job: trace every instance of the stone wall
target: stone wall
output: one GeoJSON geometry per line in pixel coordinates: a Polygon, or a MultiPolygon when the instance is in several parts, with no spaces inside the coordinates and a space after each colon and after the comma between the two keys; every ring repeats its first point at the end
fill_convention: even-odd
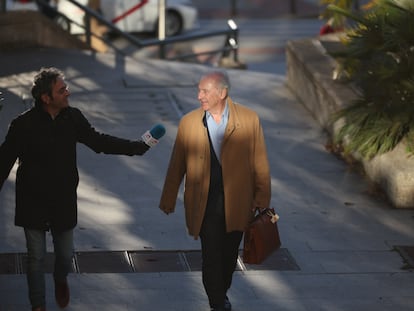
{"type": "MultiPolygon", "coordinates": [[[[332,124],[330,116],[356,98],[357,93],[353,87],[333,79],[333,75],[336,68],[336,61],[328,55],[325,45],[330,44],[329,40],[335,41],[335,37],[328,37],[326,43],[319,38],[306,39],[289,42],[286,49],[287,67],[287,85],[323,128],[332,135],[339,124],[332,124]]],[[[369,160],[364,159],[353,153],[354,158],[361,163],[368,178],[381,187],[395,208],[414,208],[414,156],[410,156],[406,151],[405,145],[401,143],[392,151],[369,160]]]]}

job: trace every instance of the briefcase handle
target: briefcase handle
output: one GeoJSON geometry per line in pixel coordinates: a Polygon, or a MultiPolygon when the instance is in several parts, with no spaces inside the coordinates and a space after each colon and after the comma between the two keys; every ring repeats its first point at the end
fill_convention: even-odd
{"type": "Polygon", "coordinates": [[[257,211],[259,215],[260,214],[267,215],[271,218],[271,222],[273,223],[276,223],[279,219],[280,218],[278,214],[276,212],[275,214],[274,208],[256,208],[256,210],[255,215],[257,211]]]}

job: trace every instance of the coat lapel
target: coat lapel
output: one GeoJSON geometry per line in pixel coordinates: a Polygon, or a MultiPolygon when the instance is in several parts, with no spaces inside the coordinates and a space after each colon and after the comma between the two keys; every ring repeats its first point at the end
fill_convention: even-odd
{"type": "Polygon", "coordinates": [[[237,110],[235,106],[235,103],[230,99],[232,98],[228,97],[227,102],[229,106],[229,117],[224,137],[223,141],[223,145],[224,145],[226,141],[236,129],[240,127],[240,124],[239,119],[237,114],[237,110]]]}

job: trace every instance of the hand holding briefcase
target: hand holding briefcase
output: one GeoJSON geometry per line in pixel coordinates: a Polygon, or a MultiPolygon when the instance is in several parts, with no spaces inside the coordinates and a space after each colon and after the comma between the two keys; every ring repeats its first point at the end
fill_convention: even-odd
{"type": "Polygon", "coordinates": [[[267,208],[257,214],[245,231],[243,254],[243,262],[249,264],[260,264],[271,254],[275,251],[280,248],[281,244],[277,223],[279,216],[275,213],[273,208],[267,208]]]}

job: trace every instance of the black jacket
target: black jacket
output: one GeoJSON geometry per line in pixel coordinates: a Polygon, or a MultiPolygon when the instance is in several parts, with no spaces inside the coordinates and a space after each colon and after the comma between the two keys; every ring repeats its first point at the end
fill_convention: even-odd
{"type": "Polygon", "coordinates": [[[76,152],[76,143],[80,142],[86,145],[97,153],[133,155],[142,154],[149,148],[141,141],[131,141],[99,133],[94,129],[83,115],[79,109],[70,107],[64,109],[54,120],[42,108],[34,107],[16,118],[11,123],[5,140],[0,147],[0,190],[16,160],[19,159],[16,181],[16,202],[15,225],[33,229],[53,229],[62,231],[74,228],[77,222],[77,188],[79,179],[77,167],[76,152]]]}

